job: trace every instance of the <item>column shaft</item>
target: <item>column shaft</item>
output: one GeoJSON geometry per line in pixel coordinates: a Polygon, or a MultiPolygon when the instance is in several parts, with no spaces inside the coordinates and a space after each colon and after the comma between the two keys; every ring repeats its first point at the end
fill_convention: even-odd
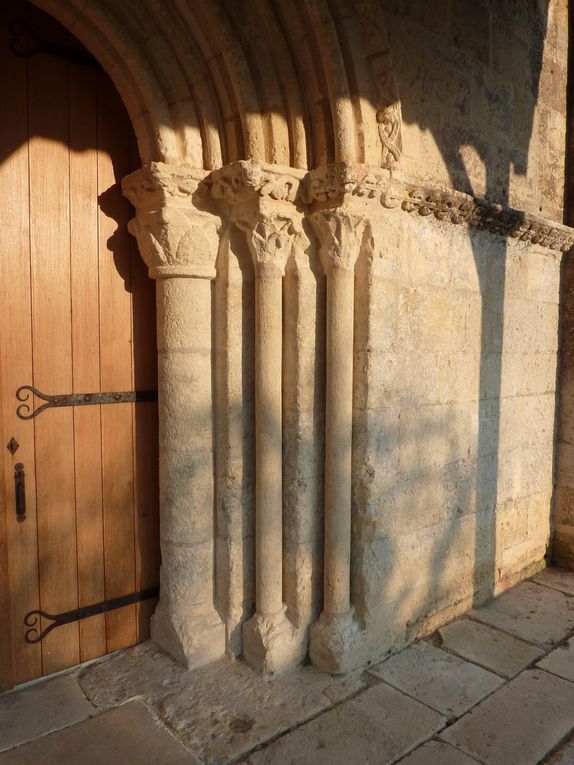
{"type": "Polygon", "coordinates": [[[350,609],[351,493],[352,443],[353,347],[354,281],[353,271],[335,267],[328,270],[327,279],[327,323],[326,344],[327,352],[325,498],[325,574],[324,611],[328,618],[344,615],[350,609]]]}
{"type": "Polygon", "coordinates": [[[160,603],[152,622],[152,638],[190,666],[200,664],[224,653],[224,628],[214,606],[214,528],[213,427],[211,339],[211,282],[207,279],[185,278],[163,278],[157,280],[160,473],[160,530],[162,555],[160,603]]]}
{"type": "Polygon", "coordinates": [[[282,278],[278,271],[259,268],[256,280],[255,404],[256,408],[256,604],[258,612],[267,617],[283,612],[282,583],[282,387],[281,383],[282,353],[282,278]]]}
{"type": "Polygon", "coordinates": [[[324,606],[320,619],[312,626],[310,638],[310,655],[314,664],[325,671],[338,673],[347,671],[360,663],[364,640],[364,633],[355,618],[350,595],[351,573],[352,428],[353,424],[353,409],[354,271],[365,237],[365,218],[361,210],[354,213],[344,209],[328,209],[315,214],[310,218],[320,239],[322,257],[327,279],[326,362],[325,523],[324,548],[324,606]]]}

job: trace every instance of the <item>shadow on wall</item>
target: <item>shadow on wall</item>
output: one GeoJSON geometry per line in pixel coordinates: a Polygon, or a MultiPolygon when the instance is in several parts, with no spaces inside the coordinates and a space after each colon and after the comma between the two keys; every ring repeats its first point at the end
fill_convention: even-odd
{"type": "MultiPolygon", "coordinates": [[[[419,146],[410,147],[406,140],[404,164],[409,165],[409,149],[420,152],[417,162],[424,178],[428,154],[439,152],[447,177],[443,184],[505,205],[509,204],[511,179],[527,174],[547,26],[547,2],[516,3],[509,0],[503,3],[382,0],[405,128],[418,125],[419,146]]],[[[496,516],[498,500],[501,386],[507,244],[469,231],[482,301],[476,472],[464,462],[454,462],[454,454],[460,451],[454,443],[452,469],[459,472],[454,483],[460,488],[443,509],[443,515],[452,518],[432,557],[432,569],[426,577],[427,593],[417,598],[417,612],[409,615],[412,623],[449,603],[439,604],[447,554],[461,532],[460,520],[471,498],[476,508],[474,531],[474,598],[476,603],[493,594],[497,578],[496,516]]],[[[378,578],[379,598],[393,614],[409,596],[408,567],[412,565],[416,579],[417,555],[405,561],[404,586],[402,592],[386,592],[384,575],[378,578]]],[[[422,410],[412,440],[436,439],[449,445],[451,424],[426,422],[422,410]]],[[[420,493],[413,491],[412,513],[417,514],[417,502],[433,501],[423,470],[418,475],[420,493]]],[[[380,551],[381,559],[393,561],[393,549],[380,551]]],[[[390,486],[384,494],[392,504],[394,488],[390,486]]],[[[433,182],[431,165],[426,171],[429,182],[433,182]]],[[[424,548],[424,530],[420,542],[424,548]]],[[[450,479],[444,475],[445,487],[450,479]]]]}

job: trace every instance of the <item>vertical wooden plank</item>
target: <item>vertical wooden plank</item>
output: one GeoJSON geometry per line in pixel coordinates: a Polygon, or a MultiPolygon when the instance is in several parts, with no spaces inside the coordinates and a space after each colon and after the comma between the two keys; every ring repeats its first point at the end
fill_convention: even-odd
{"type": "MultiPolygon", "coordinates": [[[[10,616],[11,612],[11,603],[10,586],[8,573],[9,569],[8,546],[8,520],[7,516],[8,508],[8,500],[7,487],[4,478],[4,471],[2,471],[2,479],[0,481],[0,607],[4,616],[2,622],[4,627],[0,631],[0,692],[8,690],[14,686],[14,669],[12,655],[12,640],[10,616]]],[[[4,434],[3,397],[0,395],[0,423],[4,434]]],[[[0,381],[2,378],[2,357],[0,353],[0,381]]]]}
{"type": "Polygon", "coordinates": [[[25,422],[16,417],[16,390],[20,385],[32,382],[32,347],[30,313],[30,240],[29,223],[27,66],[25,60],[15,57],[9,50],[9,15],[6,7],[0,9],[0,198],[2,202],[0,217],[0,303],[3,319],[0,323],[0,347],[2,358],[0,369],[0,393],[2,397],[2,433],[0,445],[2,464],[2,500],[0,534],[4,535],[0,547],[4,550],[0,564],[6,563],[0,583],[0,605],[4,620],[2,630],[4,640],[0,668],[0,684],[2,688],[29,680],[41,674],[41,646],[25,643],[24,615],[39,606],[35,488],[34,421],[25,422]],[[27,496],[27,520],[21,524],[15,520],[14,467],[19,461],[25,465],[27,496]],[[6,444],[14,436],[20,446],[13,457],[6,448],[6,444]]]}
{"type": "MultiPolygon", "coordinates": [[[[134,491],[136,535],[135,542],[136,590],[144,590],[159,585],[160,548],[159,543],[159,489],[158,418],[156,401],[136,404],[134,418],[134,491]]],[[[157,390],[157,352],[155,296],[155,282],[149,278],[145,264],[139,253],[135,239],[130,238],[133,330],[134,382],[135,390],[157,390]]],[[[142,602],[136,606],[138,642],[149,638],[149,622],[157,604],[157,599],[142,602]]],[[[134,134],[131,135],[132,152],[131,169],[136,169],[140,163],[134,134]]]]}
{"type": "MultiPolygon", "coordinates": [[[[127,230],[129,211],[127,201],[122,197],[119,181],[129,170],[129,133],[126,127],[124,107],[103,72],[100,76],[98,111],[98,172],[100,205],[99,224],[100,258],[100,357],[102,390],[111,391],[132,390],[133,384],[130,261],[130,248],[127,230]]],[[[105,591],[107,600],[135,592],[133,462],[133,404],[121,404],[101,407],[104,527],[105,591]]],[[[134,605],[106,613],[107,650],[111,651],[136,643],[136,609],[134,605]]]]}
{"type": "MultiPolygon", "coordinates": [[[[70,205],[71,286],[73,370],[73,389],[77,392],[95,392],[100,390],[99,334],[98,179],[97,138],[97,71],[77,65],[70,67],[70,205]]],[[[75,482],[78,558],[78,591],[79,605],[84,606],[100,602],[105,598],[104,575],[100,406],[74,408],[75,482]]],[[[106,653],[105,618],[103,614],[79,622],[80,646],[80,660],[85,661],[106,653]]]]}
{"type": "MultiPolygon", "coordinates": [[[[52,57],[40,56],[29,59],[29,82],[30,176],[33,180],[30,190],[31,257],[32,265],[32,316],[34,387],[50,395],[72,391],[72,363],[70,285],[69,178],[68,115],[68,90],[67,63],[52,57]]],[[[67,408],[56,408],[42,413],[35,422],[36,478],[40,580],[40,601],[42,610],[54,614],[76,608],[78,599],[74,470],[73,411],[67,408]]],[[[79,663],[79,632],[77,622],[59,627],[42,640],[43,673],[47,674],[79,663]]]]}

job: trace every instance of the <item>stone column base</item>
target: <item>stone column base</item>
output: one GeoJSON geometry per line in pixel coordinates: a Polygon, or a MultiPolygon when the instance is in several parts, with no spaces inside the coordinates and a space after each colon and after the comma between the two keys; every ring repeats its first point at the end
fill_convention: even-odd
{"type": "Polygon", "coordinates": [[[151,639],[178,661],[190,669],[209,663],[225,655],[225,627],[215,609],[210,609],[196,613],[192,612],[176,616],[167,613],[162,609],[161,602],[151,619],[151,639]]]}
{"type": "Polygon", "coordinates": [[[256,613],[243,625],[243,653],[246,660],[252,668],[264,674],[272,674],[280,672],[302,661],[305,655],[306,649],[298,630],[291,624],[284,611],[274,616],[269,617],[256,613]]]}
{"type": "Polygon", "coordinates": [[[344,674],[362,665],[366,660],[364,654],[366,635],[357,622],[352,610],[342,616],[328,617],[323,613],[318,621],[312,625],[310,633],[310,656],[313,664],[321,671],[333,674],[344,674]]]}

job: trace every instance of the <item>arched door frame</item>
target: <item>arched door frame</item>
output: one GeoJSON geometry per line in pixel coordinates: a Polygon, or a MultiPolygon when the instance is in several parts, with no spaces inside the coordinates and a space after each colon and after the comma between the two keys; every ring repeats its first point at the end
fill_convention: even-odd
{"type": "MultiPolygon", "coordinates": [[[[344,22],[312,2],[301,4],[300,15],[266,13],[264,20],[270,38],[263,44],[260,33],[251,45],[236,32],[233,17],[217,3],[166,2],[160,18],[134,2],[111,4],[76,0],[33,0],[34,4],[56,18],[88,48],[111,77],[131,116],[144,167],[124,181],[124,192],[137,209],[131,228],[157,287],[160,443],[160,501],[162,556],[160,604],[152,622],[152,637],[190,667],[221,656],[226,649],[225,624],[214,603],[213,459],[214,427],[210,358],[212,342],[210,281],[214,279],[222,222],[245,231],[256,274],[257,314],[256,328],[257,508],[256,614],[244,628],[244,650],[251,664],[264,671],[275,671],[300,660],[307,650],[307,625],[294,626],[285,616],[281,600],[281,490],[275,492],[271,510],[264,506],[272,487],[280,480],[281,436],[268,425],[281,410],[280,357],[281,325],[270,321],[281,305],[281,280],[287,259],[300,244],[302,216],[308,215],[325,254],[333,351],[327,363],[332,375],[337,367],[346,369],[345,384],[327,397],[327,417],[335,431],[350,433],[352,350],[342,326],[353,318],[352,286],[354,265],[362,248],[369,245],[367,204],[382,190],[401,151],[400,105],[378,1],[348,2],[344,22]],[[258,382],[273,372],[280,377],[272,389],[262,390],[258,382]],[[296,31],[301,22],[308,28],[305,36],[296,31]]],[[[326,473],[336,481],[342,501],[328,500],[326,508],[326,569],[324,613],[313,634],[311,652],[315,663],[336,672],[362,661],[361,634],[350,604],[350,452],[347,436],[327,457],[326,473]]],[[[258,28],[260,18],[248,20],[258,28]]]]}

